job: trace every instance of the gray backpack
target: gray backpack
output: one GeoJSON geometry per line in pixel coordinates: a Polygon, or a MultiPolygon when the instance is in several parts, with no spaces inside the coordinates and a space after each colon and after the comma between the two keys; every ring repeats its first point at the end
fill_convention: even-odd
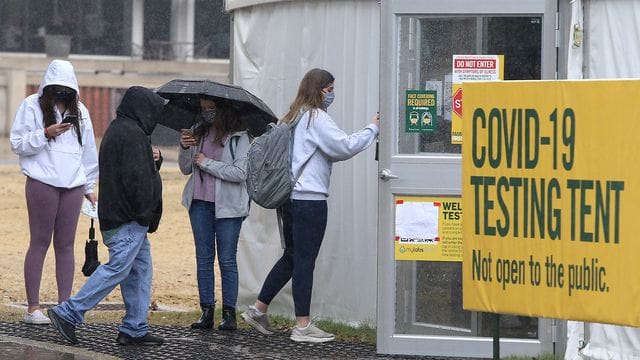
{"type": "Polygon", "coordinates": [[[267,126],[267,131],[253,140],[247,155],[247,176],[246,183],[250,198],[257,204],[268,209],[275,209],[281,206],[289,199],[294,186],[299,176],[295,178],[291,171],[291,165],[293,142],[292,132],[304,113],[300,112],[290,124],[282,123],[277,124],[271,123],[267,126]]]}

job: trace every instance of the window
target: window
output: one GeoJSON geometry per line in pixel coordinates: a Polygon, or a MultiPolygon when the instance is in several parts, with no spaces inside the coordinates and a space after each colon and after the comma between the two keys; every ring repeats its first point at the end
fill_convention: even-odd
{"type": "MultiPolygon", "coordinates": [[[[24,52],[41,53],[48,50],[66,48],[66,53],[55,55],[60,57],[69,53],[77,54],[121,56],[130,56],[132,49],[131,41],[132,23],[132,0],[1,0],[0,7],[0,52],[24,52]]],[[[171,42],[171,0],[144,1],[144,57],[150,59],[171,59],[188,57],[203,58],[228,58],[230,42],[230,16],[224,12],[224,0],[195,0],[194,38],[193,43],[183,47],[190,54],[173,54],[182,48],[171,42]]]]}

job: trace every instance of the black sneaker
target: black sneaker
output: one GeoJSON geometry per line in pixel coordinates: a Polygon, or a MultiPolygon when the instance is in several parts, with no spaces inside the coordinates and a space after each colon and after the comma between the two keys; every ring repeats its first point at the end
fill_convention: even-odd
{"type": "Polygon", "coordinates": [[[119,332],[116,340],[118,344],[125,346],[132,345],[137,345],[148,346],[159,345],[163,344],[164,340],[162,337],[154,336],[148,333],[141,337],[133,337],[123,332],[119,332]]]}
{"type": "Polygon", "coordinates": [[[48,317],[49,317],[54,328],[68,341],[73,344],[79,344],[75,334],[75,325],[67,321],[62,318],[52,309],[47,310],[48,317]]]}

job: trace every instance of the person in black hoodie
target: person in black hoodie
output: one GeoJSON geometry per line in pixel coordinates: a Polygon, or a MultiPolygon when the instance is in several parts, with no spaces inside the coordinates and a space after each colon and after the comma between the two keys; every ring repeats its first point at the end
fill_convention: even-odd
{"type": "Polygon", "coordinates": [[[158,169],[162,160],[154,153],[149,138],[156,125],[164,106],[164,100],[150,89],[134,86],[127,90],[117,110],[117,117],[110,124],[102,140],[99,153],[99,190],[98,215],[104,243],[109,249],[109,262],[97,268],[77,294],[48,311],[52,324],[66,340],[74,344],[78,343],[75,333],[75,326],[83,322],[85,312],[93,308],[119,284],[125,306],[125,314],[116,341],[122,345],[162,345],[163,339],[149,333],[147,317],[150,301],[152,266],[148,233],[157,231],[162,211],[162,184],[158,169]]]}

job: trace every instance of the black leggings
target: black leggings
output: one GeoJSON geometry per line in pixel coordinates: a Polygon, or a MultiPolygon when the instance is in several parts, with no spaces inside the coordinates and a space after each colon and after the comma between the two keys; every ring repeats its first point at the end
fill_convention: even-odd
{"type": "Polygon", "coordinates": [[[292,291],[295,308],[295,316],[309,316],[313,282],[313,275],[315,264],[326,229],[327,219],[327,200],[291,200],[282,207],[283,226],[285,245],[284,253],[270,271],[258,296],[258,300],[268,305],[272,300],[291,278],[292,280],[292,291]]]}

